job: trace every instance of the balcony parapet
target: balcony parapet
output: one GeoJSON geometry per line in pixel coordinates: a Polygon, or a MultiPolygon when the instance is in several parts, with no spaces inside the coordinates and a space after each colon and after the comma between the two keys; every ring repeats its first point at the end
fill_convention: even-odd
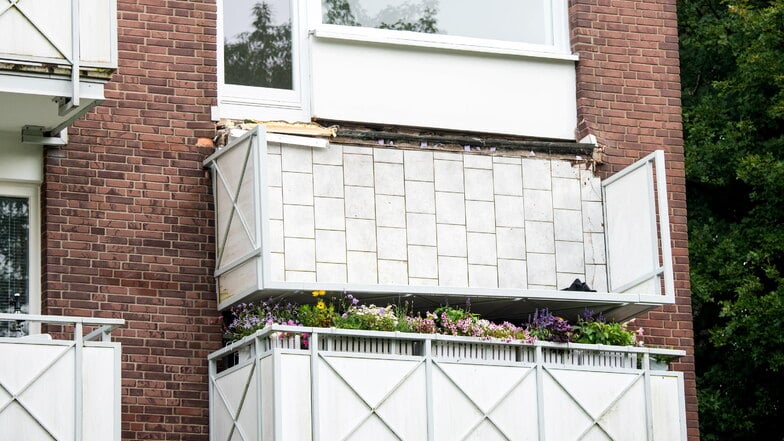
{"type": "Polygon", "coordinates": [[[72,339],[52,339],[48,334],[36,334],[14,338],[0,337],[0,358],[4,361],[0,367],[0,425],[3,429],[2,439],[46,440],[117,441],[121,440],[120,411],[120,343],[111,341],[111,331],[125,323],[122,319],[87,318],[1,313],[0,321],[43,323],[64,326],[66,330],[72,326],[73,334],[72,339]]]}
{"type": "Polygon", "coordinates": [[[611,440],[648,439],[686,440],[683,373],[652,369],[651,358],[660,356],[677,357],[685,355],[683,351],[653,348],[536,342],[531,344],[439,335],[297,327],[273,325],[210,355],[211,441],[231,440],[240,432],[243,439],[316,439],[324,441],[342,439],[543,439],[564,440],[600,437],[611,440]]]}

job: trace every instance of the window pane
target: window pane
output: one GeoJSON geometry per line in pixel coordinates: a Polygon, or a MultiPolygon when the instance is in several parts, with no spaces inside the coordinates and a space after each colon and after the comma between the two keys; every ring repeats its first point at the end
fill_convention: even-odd
{"type": "MultiPolygon", "coordinates": [[[[0,311],[11,313],[14,312],[13,295],[18,292],[21,296],[22,312],[28,312],[29,296],[29,204],[27,198],[0,197],[0,311]]],[[[15,324],[7,322],[0,322],[0,336],[6,336],[13,335],[12,328],[15,324]]]]}
{"type": "Polygon", "coordinates": [[[224,44],[224,83],[230,84],[291,90],[293,86],[291,5],[289,0],[270,0],[266,1],[244,0],[224,0],[223,6],[224,44]]]}
{"type": "Polygon", "coordinates": [[[551,0],[449,0],[442,3],[437,0],[322,0],[323,23],[331,24],[400,30],[527,43],[542,44],[552,44],[552,39],[548,34],[550,18],[546,5],[551,0]]]}

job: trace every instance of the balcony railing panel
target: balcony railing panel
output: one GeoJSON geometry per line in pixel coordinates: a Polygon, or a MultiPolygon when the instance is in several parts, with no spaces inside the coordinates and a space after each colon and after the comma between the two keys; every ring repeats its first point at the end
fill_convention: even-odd
{"type": "Polygon", "coordinates": [[[210,355],[211,441],[262,440],[535,440],[686,440],[682,373],[652,370],[650,360],[653,354],[683,356],[683,351],[574,344],[491,342],[462,337],[274,326],[210,355]],[[452,352],[447,356],[433,348],[449,346],[452,352]],[[485,344],[490,350],[476,350],[485,344]]]}
{"type": "Polygon", "coordinates": [[[0,43],[0,62],[19,62],[82,68],[116,68],[117,61],[116,0],[24,0],[0,2],[0,43]]]}
{"type": "Polygon", "coordinates": [[[0,440],[51,441],[120,441],[120,344],[110,341],[109,334],[113,328],[123,323],[123,320],[43,316],[20,314],[0,314],[0,320],[51,323],[74,327],[74,337],[70,340],[51,339],[48,335],[32,335],[16,338],[0,338],[0,436],[0,440]],[[83,336],[84,327],[96,327],[94,331],[83,336]]]}

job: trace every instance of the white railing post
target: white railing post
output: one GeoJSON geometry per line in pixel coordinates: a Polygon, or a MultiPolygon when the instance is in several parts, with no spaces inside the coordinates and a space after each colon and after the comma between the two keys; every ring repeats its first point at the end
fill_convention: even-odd
{"type": "Polygon", "coordinates": [[[543,357],[542,346],[537,345],[535,349],[536,388],[537,412],[538,437],[539,441],[545,441],[545,426],[544,428],[545,420],[544,416],[543,377],[544,373],[543,366],[543,357]]]}
{"type": "Polygon", "coordinates": [[[83,376],[82,371],[83,343],[83,326],[81,322],[77,321],[74,326],[74,361],[75,365],[74,370],[75,381],[74,398],[74,441],[82,441],[83,411],[83,376]]]}
{"type": "Polygon", "coordinates": [[[432,345],[432,339],[428,337],[424,340],[424,344],[425,370],[426,379],[425,383],[426,391],[426,404],[427,438],[428,441],[433,441],[435,437],[434,428],[433,388],[433,368],[432,345]]]}
{"type": "Polygon", "coordinates": [[[319,377],[318,373],[319,363],[319,334],[316,332],[312,332],[309,337],[310,363],[311,389],[311,437],[312,441],[320,441],[319,394],[319,377]]]}

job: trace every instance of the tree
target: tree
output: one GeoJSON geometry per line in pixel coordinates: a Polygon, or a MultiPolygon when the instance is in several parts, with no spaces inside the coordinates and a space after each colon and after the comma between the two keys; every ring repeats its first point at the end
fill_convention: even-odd
{"type": "Polygon", "coordinates": [[[293,88],[291,23],[276,25],[272,24],[273,10],[267,2],[255,3],[252,10],[254,17],[252,32],[244,32],[235,36],[232,42],[227,41],[224,46],[224,62],[225,82],[229,84],[286,89],[293,88]]]}
{"type": "Polygon", "coordinates": [[[701,434],[703,440],[733,440],[784,439],[784,427],[778,422],[784,410],[784,212],[784,0],[678,0],[680,28],[684,129],[689,217],[691,276],[701,434]]]}

